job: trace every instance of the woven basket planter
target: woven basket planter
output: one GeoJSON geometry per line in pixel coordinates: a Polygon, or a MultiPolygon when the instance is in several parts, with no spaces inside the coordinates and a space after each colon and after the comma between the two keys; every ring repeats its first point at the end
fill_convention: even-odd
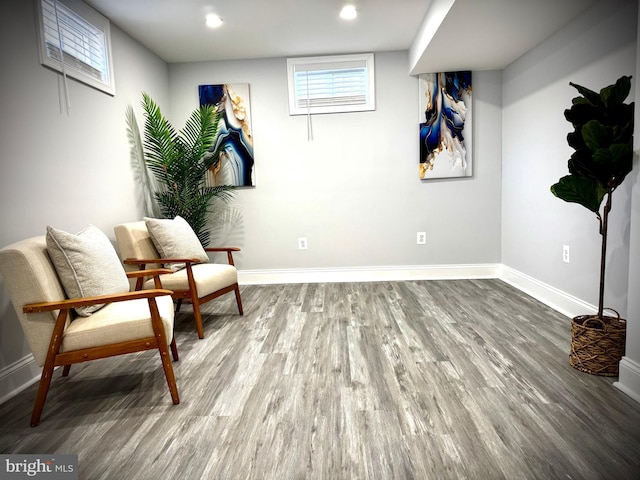
{"type": "Polygon", "coordinates": [[[571,342],[570,365],[579,370],[590,374],[604,376],[618,376],[619,370],[619,363],[625,352],[626,330],[626,320],[617,317],[605,316],[601,319],[594,315],[584,315],[572,318],[571,325],[572,337],[571,342]]]}

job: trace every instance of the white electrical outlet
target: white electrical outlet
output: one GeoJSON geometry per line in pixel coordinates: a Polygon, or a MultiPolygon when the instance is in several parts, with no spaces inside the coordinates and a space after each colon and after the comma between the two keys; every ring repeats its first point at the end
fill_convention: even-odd
{"type": "Polygon", "coordinates": [[[420,245],[426,245],[426,232],[417,232],[417,244],[420,245]]]}
{"type": "Polygon", "coordinates": [[[570,247],[567,245],[563,245],[562,260],[566,263],[570,263],[570,247]]]}
{"type": "Polygon", "coordinates": [[[298,238],[298,249],[301,250],[306,250],[308,247],[307,238],[305,237],[302,237],[298,238]]]}

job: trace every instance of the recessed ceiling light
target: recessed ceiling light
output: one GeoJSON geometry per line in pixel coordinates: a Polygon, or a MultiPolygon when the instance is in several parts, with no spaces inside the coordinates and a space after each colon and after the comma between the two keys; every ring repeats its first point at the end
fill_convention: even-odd
{"type": "Polygon", "coordinates": [[[354,5],[348,4],[344,6],[343,7],[340,13],[340,17],[347,20],[351,20],[356,18],[357,16],[357,11],[354,5]]]}
{"type": "Polygon", "coordinates": [[[222,25],[223,21],[220,17],[214,14],[210,14],[206,16],[206,25],[210,28],[216,28],[222,25]]]}

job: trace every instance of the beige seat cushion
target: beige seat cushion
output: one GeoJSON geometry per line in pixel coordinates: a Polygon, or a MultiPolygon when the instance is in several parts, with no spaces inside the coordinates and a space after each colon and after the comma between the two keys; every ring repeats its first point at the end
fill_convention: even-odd
{"type": "MultiPolygon", "coordinates": [[[[234,266],[223,264],[217,264],[206,263],[193,265],[192,269],[199,298],[205,296],[211,293],[231,285],[237,283],[237,271],[234,266]]],[[[187,274],[187,270],[183,269],[173,273],[160,276],[162,287],[171,290],[185,290],[189,289],[187,274]]],[[[153,279],[149,279],[145,283],[143,288],[148,289],[154,288],[153,279]]]]}
{"type": "MultiPolygon", "coordinates": [[[[155,336],[151,325],[148,299],[141,299],[123,302],[111,303],[88,317],[78,317],[65,328],[61,350],[64,352],[155,336]]],[[[155,297],[168,344],[173,339],[173,325],[174,307],[172,298],[168,296],[155,297]]]]}

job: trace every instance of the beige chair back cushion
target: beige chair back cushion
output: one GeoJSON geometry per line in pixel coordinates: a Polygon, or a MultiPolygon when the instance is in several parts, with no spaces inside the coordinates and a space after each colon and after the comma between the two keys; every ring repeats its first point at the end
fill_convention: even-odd
{"type": "MultiPolygon", "coordinates": [[[[129,259],[148,259],[161,258],[154,245],[150,235],[147,229],[145,221],[137,221],[114,226],[114,232],[120,257],[122,260],[129,259]]],[[[136,265],[124,265],[125,271],[133,271],[141,269],[136,265]]],[[[148,264],[145,269],[162,268],[161,264],[148,264]]],[[[135,280],[130,280],[131,287],[135,286],[135,280]]]]}
{"type": "Polygon", "coordinates": [[[42,366],[45,360],[58,311],[26,314],[22,312],[23,306],[30,303],[57,301],[65,299],[65,294],[56,273],[47,251],[45,236],[38,236],[17,242],[0,249],[0,271],[4,284],[8,291],[30,348],[38,365],[42,366]]]}
{"type": "MultiPolygon", "coordinates": [[[[147,229],[145,221],[137,221],[114,226],[114,231],[121,259],[146,259],[161,258],[147,229]]],[[[160,268],[160,265],[148,265],[147,268],[160,268]]],[[[128,268],[130,270],[138,270],[138,266],[128,268]]]]}

